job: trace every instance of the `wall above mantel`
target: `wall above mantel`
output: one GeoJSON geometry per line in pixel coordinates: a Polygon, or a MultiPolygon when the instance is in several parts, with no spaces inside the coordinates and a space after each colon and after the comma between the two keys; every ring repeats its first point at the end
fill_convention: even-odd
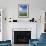
{"type": "Polygon", "coordinates": [[[40,16],[42,16],[41,11],[41,10],[37,8],[36,10],[35,8],[31,10],[30,8],[29,11],[29,17],[27,18],[19,18],[18,15],[18,9],[12,8],[8,8],[4,11],[5,13],[5,14],[4,18],[6,16],[7,21],[8,23],[10,17],[12,21],[13,20],[19,20],[24,21],[22,20],[27,21],[28,21],[32,19],[33,18],[38,22],[40,22],[40,16]],[[5,12],[5,11],[6,11],[7,12],[5,12]]]}

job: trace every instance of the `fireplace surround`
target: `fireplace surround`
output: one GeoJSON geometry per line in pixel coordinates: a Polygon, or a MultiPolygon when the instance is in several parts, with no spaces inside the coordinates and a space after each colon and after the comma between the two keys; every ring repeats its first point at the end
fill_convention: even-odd
{"type": "MultiPolygon", "coordinates": [[[[13,23],[12,30],[11,28],[12,32],[10,38],[11,39],[13,44],[14,44],[14,31],[30,31],[31,32],[30,36],[31,34],[31,39],[36,39],[36,23],[32,23],[26,22],[28,23],[21,23],[20,25],[20,21],[19,23],[13,23]],[[34,33],[34,31],[35,31],[35,32],[34,33]]],[[[24,41],[24,40],[23,39],[23,41],[24,41]]]]}

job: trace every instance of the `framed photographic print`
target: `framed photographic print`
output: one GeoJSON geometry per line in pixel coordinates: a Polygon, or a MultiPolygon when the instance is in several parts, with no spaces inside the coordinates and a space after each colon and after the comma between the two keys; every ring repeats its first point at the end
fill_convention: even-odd
{"type": "Polygon", "coordinates": [[[26,18],[29,17],[29,5],[27,4],[19,4],[18,7],[18,17],[22,18],[26,18]]]}

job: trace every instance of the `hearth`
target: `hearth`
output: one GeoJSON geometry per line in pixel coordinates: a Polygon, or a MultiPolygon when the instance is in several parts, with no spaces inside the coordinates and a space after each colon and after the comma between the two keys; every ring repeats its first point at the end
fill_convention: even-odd
{"type": "Polygon", "coordinates": [[[31,39],[31,31],[14,31],[14,44],[28,44],[29,43],[29,39],[31,39]]]}

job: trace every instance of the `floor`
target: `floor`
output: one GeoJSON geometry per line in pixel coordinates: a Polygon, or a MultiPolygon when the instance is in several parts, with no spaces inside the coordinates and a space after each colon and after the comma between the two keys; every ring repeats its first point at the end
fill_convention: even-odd
{"type": "Polygon", "coordinates": [[[14,44],[11,46],[30,46],[27,44],[14,44]]]}

